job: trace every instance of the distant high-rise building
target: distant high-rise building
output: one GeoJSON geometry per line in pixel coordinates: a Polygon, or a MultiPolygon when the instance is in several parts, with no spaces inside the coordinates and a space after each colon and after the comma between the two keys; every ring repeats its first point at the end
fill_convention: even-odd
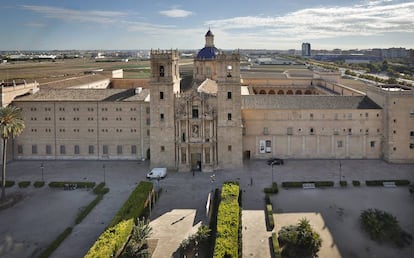
{"type": "Polygon", "coordinates": [[[302,56],[311,56],[311,44],[309,43],[302,43],[302,56]]]}

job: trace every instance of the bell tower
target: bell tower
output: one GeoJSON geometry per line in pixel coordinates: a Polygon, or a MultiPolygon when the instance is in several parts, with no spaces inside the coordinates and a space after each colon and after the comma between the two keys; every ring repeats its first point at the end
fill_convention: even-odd
{"type": "Polygon", "coordinates": [[[178,64],[179,58],[178,50],[151,50],[151,67],[150,90],[150,141],[151,167],[160,167],[175,168],[175,129],[174,125],[175,115],[174,111],[175,95],[180,92],[180,87],[179,68],[178,64]]]}

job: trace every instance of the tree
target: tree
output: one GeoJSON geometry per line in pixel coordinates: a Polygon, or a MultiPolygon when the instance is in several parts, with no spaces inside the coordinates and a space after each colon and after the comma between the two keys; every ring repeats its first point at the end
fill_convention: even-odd
{"type": "Polygon", "coordinates": [[[7,152],[7,142],[10,137],[14,137],[19,135],[23,130],[25,126],[21,109],[13,106],[8,106],[0,108],[0,131],[1,135],[0,135],[3,140],[3,154],[2,159],[3,163],[2,170],[2,189],[1,200],[5,200],[6,171],[6,166],[7,158],[6,160],[7,152]]]}
{"type": "Polygon", "coordinates": [[[314,231],[306,218],[301,219],[297,225],[291,225],[283,227],[278,233],[279,235],[279,241],[281,245],[282,249],[282,256],[287,258],[302,257],[314,257],[319,250],[322,244],[322,240],[317,232],[314,231]]]}

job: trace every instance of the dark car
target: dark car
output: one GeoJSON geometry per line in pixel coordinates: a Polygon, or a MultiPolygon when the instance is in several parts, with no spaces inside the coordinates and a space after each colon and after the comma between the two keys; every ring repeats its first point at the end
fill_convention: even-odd
{"type": "Polygon", "coordinates": [[[283,165],[284,163],[283,159],[277,158],[271,158],[267,160],[267,164],[270,165],[283,165]]]}

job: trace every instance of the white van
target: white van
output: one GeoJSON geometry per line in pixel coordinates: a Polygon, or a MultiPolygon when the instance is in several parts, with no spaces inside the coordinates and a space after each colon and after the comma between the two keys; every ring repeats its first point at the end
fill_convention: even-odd
{"type": "Polygon", "coordinates": [[[152,179],[160,178],[164,178],[167,174],[167,168],[153,168],[150,173],[147,174],[147,178],[152,179]]]}

